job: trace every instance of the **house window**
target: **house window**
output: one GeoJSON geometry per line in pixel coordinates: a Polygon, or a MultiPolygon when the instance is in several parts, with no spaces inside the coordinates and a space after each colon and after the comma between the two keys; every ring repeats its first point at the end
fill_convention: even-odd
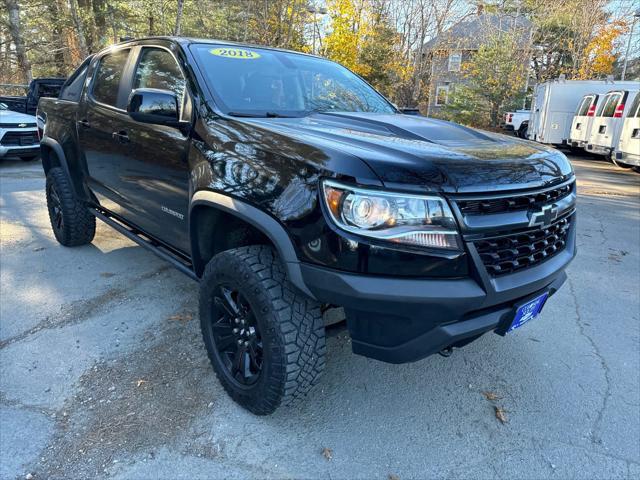
{"type": "Polygon", "coordinates": [[[448,103],[449,88],[449,85],[441,85],[436,87],[436,92],[435,105],[437,106],[444,105],[448,103]]]}
{"type": "Polygon", "coordinates": [[[448,71],[460,72],[461,67],[462,54],[459,52],[452,52],[454,53],[450,53],[448,60],[448,71]]]}

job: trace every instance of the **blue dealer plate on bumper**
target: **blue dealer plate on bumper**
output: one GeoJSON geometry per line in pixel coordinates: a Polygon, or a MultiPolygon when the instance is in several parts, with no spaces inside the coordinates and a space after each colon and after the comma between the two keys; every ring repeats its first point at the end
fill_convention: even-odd
{"type": "Polygon", "coordinates": [[[550,293],[546,292],[545,293],[529,301],[518,307],[513,321],[507,332],[509,332],[520,327],[529,321],[537,317],[541,311],[550,293]]]}

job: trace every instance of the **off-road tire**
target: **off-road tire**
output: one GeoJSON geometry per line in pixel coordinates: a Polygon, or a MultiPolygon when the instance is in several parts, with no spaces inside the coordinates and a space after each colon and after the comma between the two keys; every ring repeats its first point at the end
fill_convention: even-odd
{"type": "Polygon", "coordinates": [[[96,224],[95,216],[90,213],[86,205],[78,200],[74,195],[70,181],[60,166],[49,169],[46,179],[46,197],[49,216],[53,232],[58,242],[63,245],[69,247],[84,245],[90,243],[95,236],[96,224]],[[56,210],[57,205],[63,221],[59,224],[56,210]]]}
{"type": "Polygon", "coordinates": [[[218,378],[229,395],[239,404],[258,416],[272,414],[280,405],[290,405],[306,395],[318,381],[324,368],[326,351],[324,327],[319,304],[301,293],[287,280],[285,272],[279,259],[271,247],[258,245],[236,248],[218,254],[206,266],[200,285],[200,296],[199,305],[202,334],[210,360],[218,378]],[[249,303],[262,337],[263,352],[262,369],[257,381],[252,385],[240,385],[232,380],[232,375],[221,359],[212,332],[212,323],[214,319],[214,291],[222,285],[229,285],[238,290],[249,303]]]}

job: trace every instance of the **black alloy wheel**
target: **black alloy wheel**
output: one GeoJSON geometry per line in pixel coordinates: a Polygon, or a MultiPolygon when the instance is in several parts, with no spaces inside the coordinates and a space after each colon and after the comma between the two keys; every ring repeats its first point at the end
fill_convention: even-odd
{"type": "Polygon", "coordinates": [[[243,386],[254,384],[258,379],[262,371],[263,359],[263,346],[259,326],[253,313],[250,304],[240,292],[227,285],[218,285],[214,292],[214,300],[212,304],[212,335],[222,362],[232,380],[243,386]]]}
{"type": "Polygon", "coordinates": [[[50,201],[49,204],[50,216],[52,227],[54,231],[59,232],[63,231],[64,225],[64,219],[62,209],[62,204],[58,193],[55,187],[52,183],[49,187],[49,197],[50,201]]]}

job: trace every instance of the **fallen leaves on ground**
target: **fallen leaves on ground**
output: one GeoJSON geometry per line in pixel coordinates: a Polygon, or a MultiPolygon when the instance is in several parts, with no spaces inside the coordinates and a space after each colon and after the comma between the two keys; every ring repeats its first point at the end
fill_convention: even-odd
{"type": "Polygon", "coordinates": [[[190,312],[184,312],[182,313],[176,314],[169,317],[170,322],[171,321],[180,321],[185,322],[189,321],[193,318],[193,314],[190,312]]]}
{"type": "Polygon", "coordinates": [[[496,418],[503,424],[507,423],[507,420],[505,412],[501,407],[495,406],[494,405],[495,414],[496,418]]]}
{"type": "Polygon", "coordinates": [[[486,391],[482,392],[482,393],[488,401],[495,401],[500,399],[502,397],[500,397],[496,394],[492,392],[486,391]]]}
{"type": "Polygon", "coordinates": [[[326,460],[331,460],[332,458],[333,453],[332,449],[328,448],[324,447],[326,448],[323,448],[321,453],[326,460]]]}
{"type": "Polygon", "coordinates": [[[397,475],[393,474],[389,474],[388,476],[388,480],[400,480],[400,479],[397,475]]]}
{"type": "Polygon", "coordinates": [[[148,383],[148,381],[143,379],[138,379],[136,383],[137,388],[138,387],[140,387],[144,384],[148,383]]]}

